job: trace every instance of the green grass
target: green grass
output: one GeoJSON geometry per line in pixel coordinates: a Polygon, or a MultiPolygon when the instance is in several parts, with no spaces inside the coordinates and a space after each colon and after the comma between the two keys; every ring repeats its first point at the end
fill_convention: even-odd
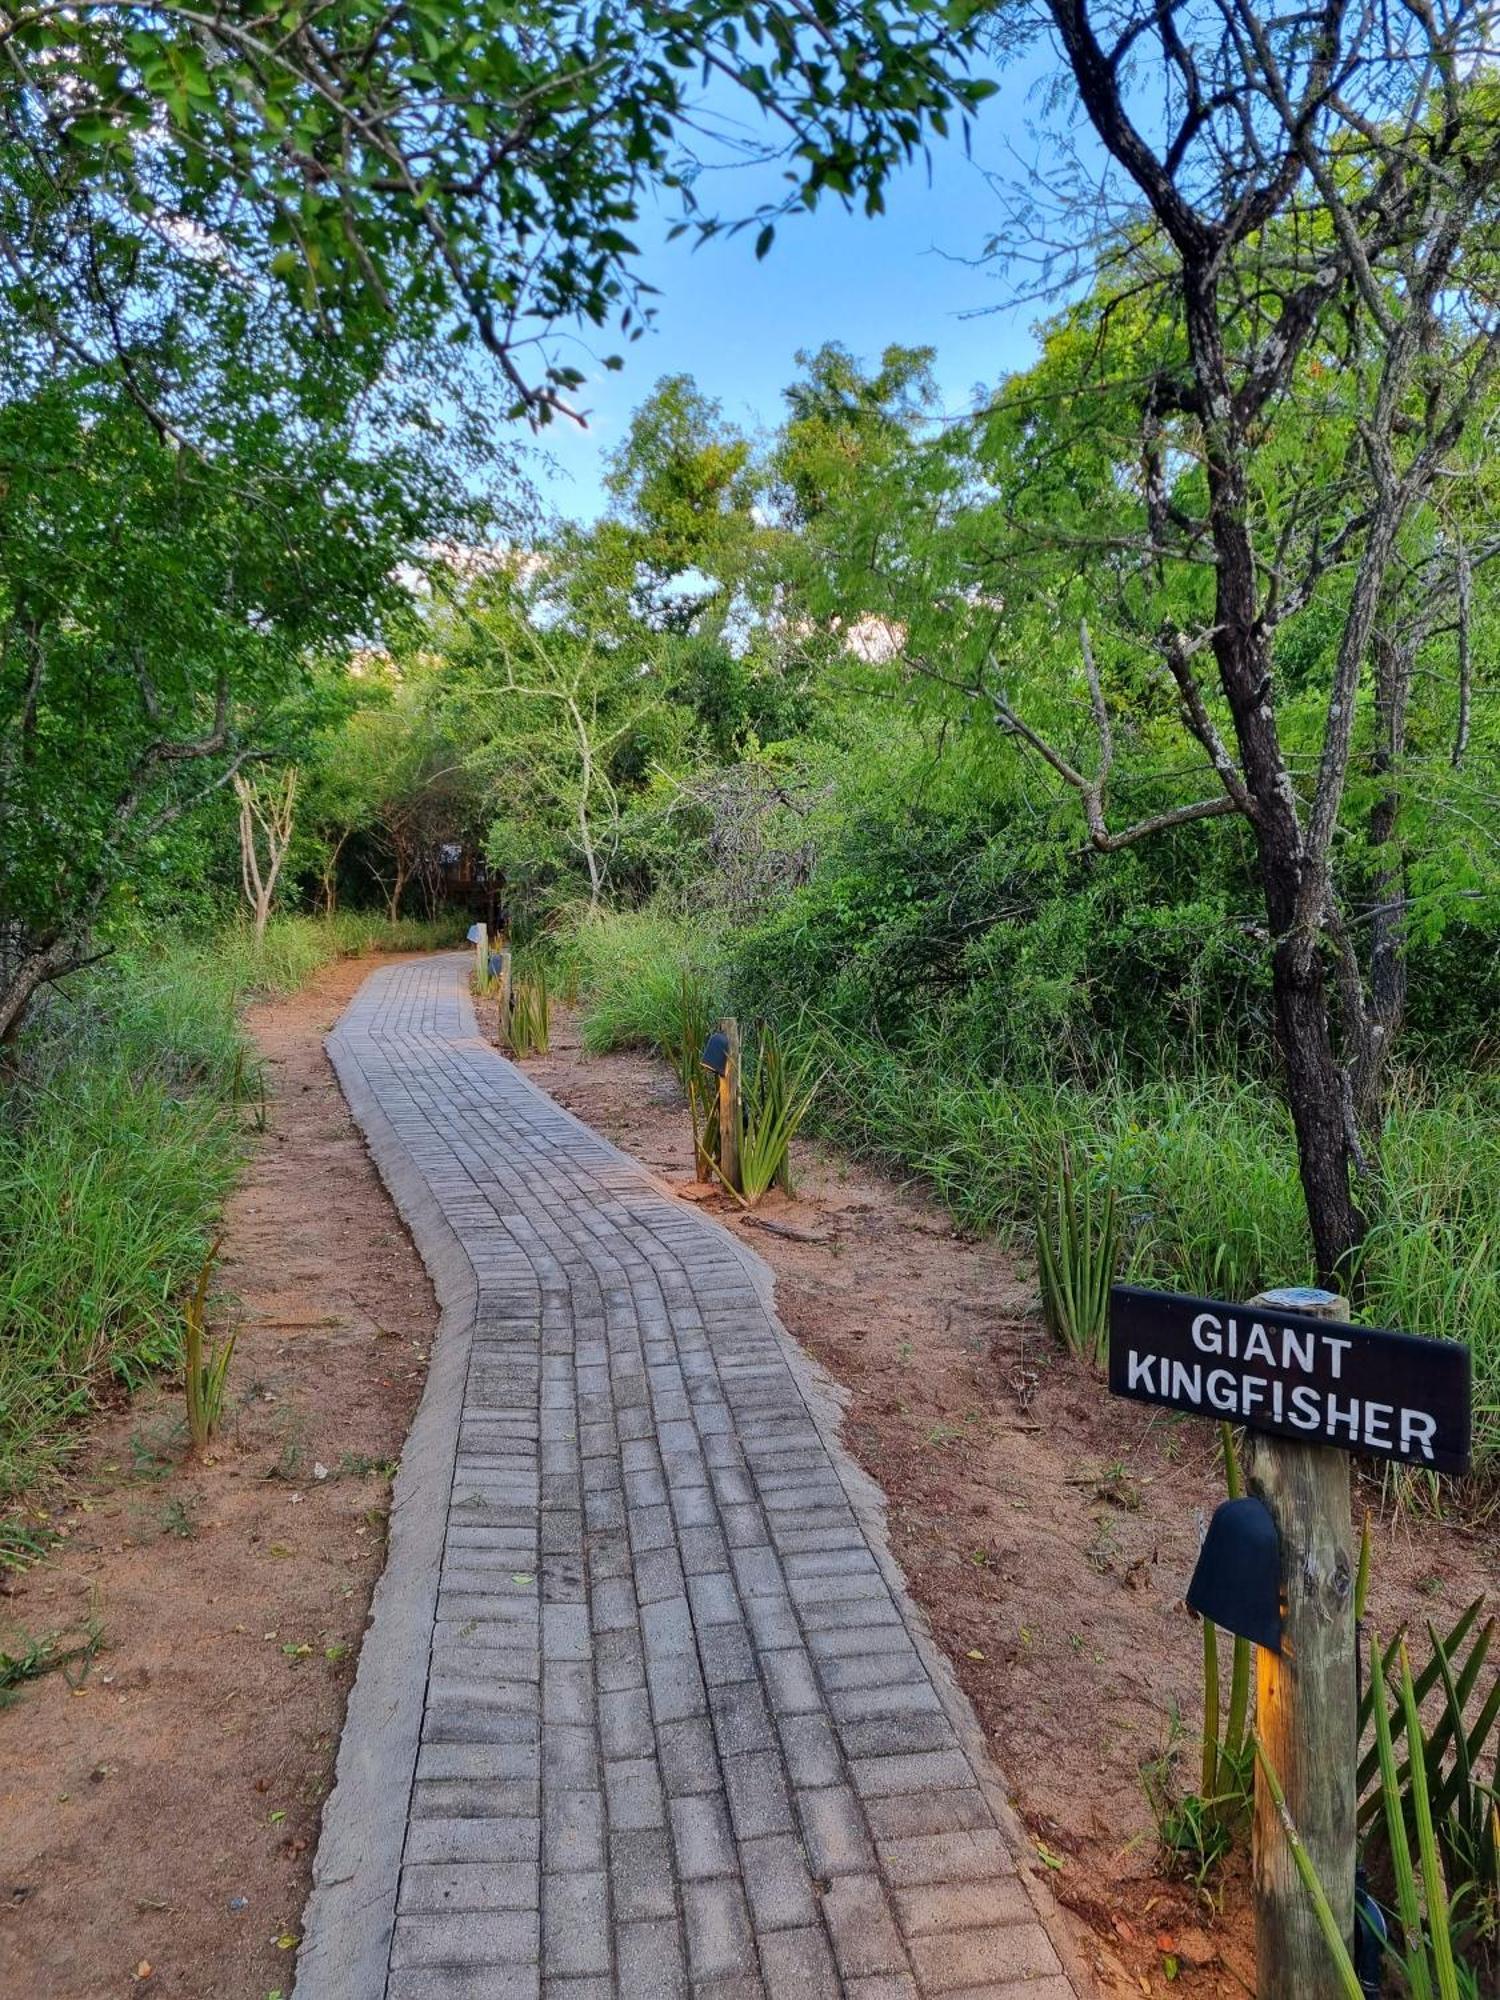
{"type": "MultiPolygon", "coordinates": [[[[1313,1262],[1289,1116],[1273,1089],[1196,1064],[1178,1075],[1088,1085],[1047,1071],[1047,1052],[1037,1050],[1030,1073],[996,1076],[970,1061],[939,1024],[919,1025],[899,1052],[869,1037],[821,1030],[806,1016],[782,1024],[823,1074],[816,1115],[819,1129],[850,1151],[870,1155],[926,1179],[955,1218],[978,1233],[1000,1234],[1029,1249],[1064,1150],[1096,1188],[1115,1188],[1122,1248],[1120,1275],[1143,1284],[1245,1299],[1269,1285],[1312,1282],[1313,1262]]],[[[1467,1341],[1473,1353],[1476,1464],[1500,1470],[1500,1077],[1480,1076],[1399,1088],[1394,1094],[1381,1147],[1381,1179],[1365,1194],[1375,1220],[1363,1263],[1363,1321],[1467,1341]]],[[[722,997],[731,988],[733,942],[684,920],[649,911],[595,919],[573,939],[588,1049],[646,1045],[671,1053],[681,1004],[683,965],[703,967],[722,997]]]]}
{"type": "Polygon", "coordinates": [[[622,1047],[648,1047],[677,1062],[684,1035],[684,971],[694,975],[692,994],[708,997],[711,1010],[722,1010],[725,988],[724,963],[716,934],[699,922],[648,910],[596,916],[582,915],[552,946],[562,983],[577,990],[583,1003],[582,1034],[585,1048],[594,1053],[622,1047]]]}
{"type": "Polygon", "coordinates": [[[0,1494],[17,1493],[66,1452],[70,1428],[110,1382],[130,1387],[181,1357],[183,1305],[241,1164],[260,1101],[258,1073],[238,1023],[238,1006],[253,993],[290,991],[331,959],[383,944],[412,949],[436,941],[427,926],[390,927],[361,916],[323,924],[303,917],[274,920],[259,954],[247,929],[230,928],[212,941],[131,944],[67,985],[26,1030],[13,1074],[0,1078],[0,1494]]]}

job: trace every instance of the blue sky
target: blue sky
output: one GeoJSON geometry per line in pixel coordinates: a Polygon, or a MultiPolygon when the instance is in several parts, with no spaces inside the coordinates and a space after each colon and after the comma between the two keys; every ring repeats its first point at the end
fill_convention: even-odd
{"type": "MultiPolygon", "coordinates": [[[[534,468],[545,500],[560,513],[587,520],[604,509],[603,457],[625,432],[630,414],[662,375],[685,371],[722,404],[727,418],[750,431],[774,426],[782,414],[781,391],[797,376],[795,353],[835,339],[866,360],[891,343],[934,346],[945,405],[956,412],[969,407],[976,384],[990,384],[1031,357],[1034,308],[1010,303],[1013,287],[996,268],[972,263],[1001,220],[1000,204],[982,168],[1014,174],[1025,137],[1036,68],[1025,63],[1002,78],[1000,92],[982,107],[969,160],[957,138],[935,152],[930,174],[921,162],[904,171],[887,191],[887,214],[869,221],[830,204],[782,222],[770,255],[756,264],[753,229],[694,248],[689,237],[665,241],[672,214],[662,213],[636,234],[643,246],[642,275],[658,289],[656,328],[624,351],[624,371],[611,374],[591,360],[589,347],[572,348],[569,358],[590,373],[579,403],[590,413],[587,430],[554,423],[541,441],[555,468],[534,468]]],[[[725,192],[724,204],[753,208],[757,187],[775,187],[767,180],[725,192]]],[[[591,344],[597,361],[618,344],[603,336],[591,344]]]]}

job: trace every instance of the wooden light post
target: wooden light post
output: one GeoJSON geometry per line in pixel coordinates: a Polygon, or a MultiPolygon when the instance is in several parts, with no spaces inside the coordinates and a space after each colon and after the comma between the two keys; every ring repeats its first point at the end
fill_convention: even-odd
{"type": "MultiPolygon", "coordinates": [[[[1257,1649],[1257,1731],[1344,1938],[1353,1941],[1357,1826],[1356,1770],[1358,1759],[1357,1676],[1354,1598],[1356,1573],[1349,1460],[1343,1451],[1266,1434],[1254,1436],[1249,1471],[1251,1489],[1269,1507],[1280,1537],[1283,1652],[1257,1649]]],[[[1344,1989],[1297,1868],[1263,1772],[1257,1766],[1252,1855],[1255,1900],[1257,2000],[1342,2000],[1344,1989]]],[[[1335,1322],[1347,1320],[1348,1302],[1332,1293],[1295,1288],[1259,1294],[1250,1305],[1335,1322]]]]}
{"type": "Polygon", "coordinates": [[[1347,1302],[1331,1293],[1298,1287],[1263,1293],[1245,1305],[1116,1284],[1111,1290],[1110,1389],[1130,1399],[1246,1426],[1252,1435],[1249,1496],[1227,1500],[1217,1509],[1186,1596],[1190,1605],[1256,1645],[1257,1739],[1253,1864],[1257,1938],[1257,2000],[1344,2000],[1345,1991],[1297,1866],[1269,1775],[1327,1896],[1339,1933],[1354,1950],[1358,1725],[1355,1619],[1356,1574],[1348,1457],[1352,1451],[1437,1472],[1464,1473],[1471,1457],[1471,1355],[1464,1344],[1346,1324],[1347,1302]]]}
{"type": "Polygon", "coordinates": [[[728,1018],[721,1026],[727,1040],[725,1061],[718,1083],[719,1131],[719,1168],[726,1185],[737,1193],[740,1188],[739,1150],[740,1108],[740,1038],[737,1021],[728,1018]]]}

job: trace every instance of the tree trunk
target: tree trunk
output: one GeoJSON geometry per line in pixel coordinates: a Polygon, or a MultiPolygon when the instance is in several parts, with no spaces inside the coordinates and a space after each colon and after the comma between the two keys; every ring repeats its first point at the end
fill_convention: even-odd
{"type": "Polygon", "coordinates": [[[1363,1220],[1353,1201],[1345,1081],[1334,1051],[1329,999],[1319,937],[1308,935],[1298,913],[1307,857],[1297,797],[1275,720],[1273,659],[1262,616],[1255,551],[1249,525],[1248,446],[1230,392],[1214,278],[1187,265],[1183,270],[1188,333],[1200,401],[1216,567],[1215,661],[1231,711],[1256,842],[1273,949],[1272,972],[1277,1035],[1297,1142],[1299,1167],[1320,1281],[1336,1291],[1348,1282],[1348,1263],[1363,1234],[1363,1220]]]}
{"type": "Polygon", "coordinates": [[[1351,1256],[1363,1239],[1365,1221],[1353,1197],[1345,1079],[1332,1045],[1328,989],[1322,960],[1315,950],[1310,956],[1293,937],[1280,938],[1273,956],[1273,989],[1278,1037],[1297,1142],[1300,1176],[1312,1235],[1319,1283],[1334,1291],[1348,1283],[1351,1256]]]}
{"type": "Polygon", "coordinates": [[[30,1005],[43,985],[75,967],[79,957],[79,950],[67,939],[59,939],[25,950],[17,957],[0,956],[0,1048],[12,1043],[18,1034],[30,1005]]]}
{"type": "Polygon", "coordinates": [[[338,888],[337,881],[338,864],[349,835],[346,830],[326,853],[320,872],[321,913],[326,917],[331,917],[336,913],[338,888]]]}

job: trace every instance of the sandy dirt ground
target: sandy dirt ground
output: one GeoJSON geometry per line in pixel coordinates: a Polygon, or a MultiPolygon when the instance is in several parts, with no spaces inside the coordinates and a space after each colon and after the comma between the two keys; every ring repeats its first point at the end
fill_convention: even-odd
{"type": "MultiPolygon", "coordinates": [[[[1094,1375],[1059,1352],[1039,1324],[1033,1274],[994,1243],[965,1240],[932,1201],[815,1144],[797,1147],[798,1201],[768,1197],[757,1227],[721,1197],[711,1204],[773,1266],[784,1323],[846,1391],[848,1443],[888,1496],[892,1546],[995,1747],[1000,1767],[1061,1900],[1087,1924],[1104,1992],[1241,1996],[1254,1989],[1245,1871],[1234,1866],[1209,1897],[1164,1876],[1140,1770],[1172,1751],[1190,1783],[1201,1722],[1201,1637],[1182,1600],[1206,1516],[1223,1492],[1212,1427],[1110,1400],[1094,1375]]],[[[676,1083],[664,1063],[636,1054],[584,1057],[567,1010],[558,1010],[551,1054],[524,1065],[539,1084],[670,1182],[692,1181],[691,1133],[676,1083]]],[[[1378,1517],[1373,1617],[1383,1631],[1455,1613],[1481,1591],[1500,1587],[1500,1540],[1493,1525],[1472,1531],[1388,1514],[1378,1517]]],[[[1379,1492],[1364,1490],[1359,1501],[1379,1509],[1379,1492]]]]}
{"type": "Polygon", "coordinates": [[[26,1686],[0,1713],[0,1993],[14,2000],[104,2000],[117,1995],[171,1995],[176,2000],[258,2000],[289,1991],[320,1813],[371,1592],[382,1561],[390,1475],[419,1395],[437,1311],[420,1264],[366,1156],[322,1051],[322,1037],[371,967],[370,959],[333,966],[296,997],[252,1008],[249,1025],[268,1067],[269,1126],[227,1211],[215,1324],[240,1328],[230,1381],[231,1416],[205,1462],[186,1454],[179,1389],[148,1393],[94,1425],[69,1477],[31,1510],[32,1525],[63,1536],[47,1559],[20,1577],[0,1572],[0,1651],[14,1649],[17,1634],[81,1633],[93,1619],[103,1636],[96,1657],[26,1686]]]}

